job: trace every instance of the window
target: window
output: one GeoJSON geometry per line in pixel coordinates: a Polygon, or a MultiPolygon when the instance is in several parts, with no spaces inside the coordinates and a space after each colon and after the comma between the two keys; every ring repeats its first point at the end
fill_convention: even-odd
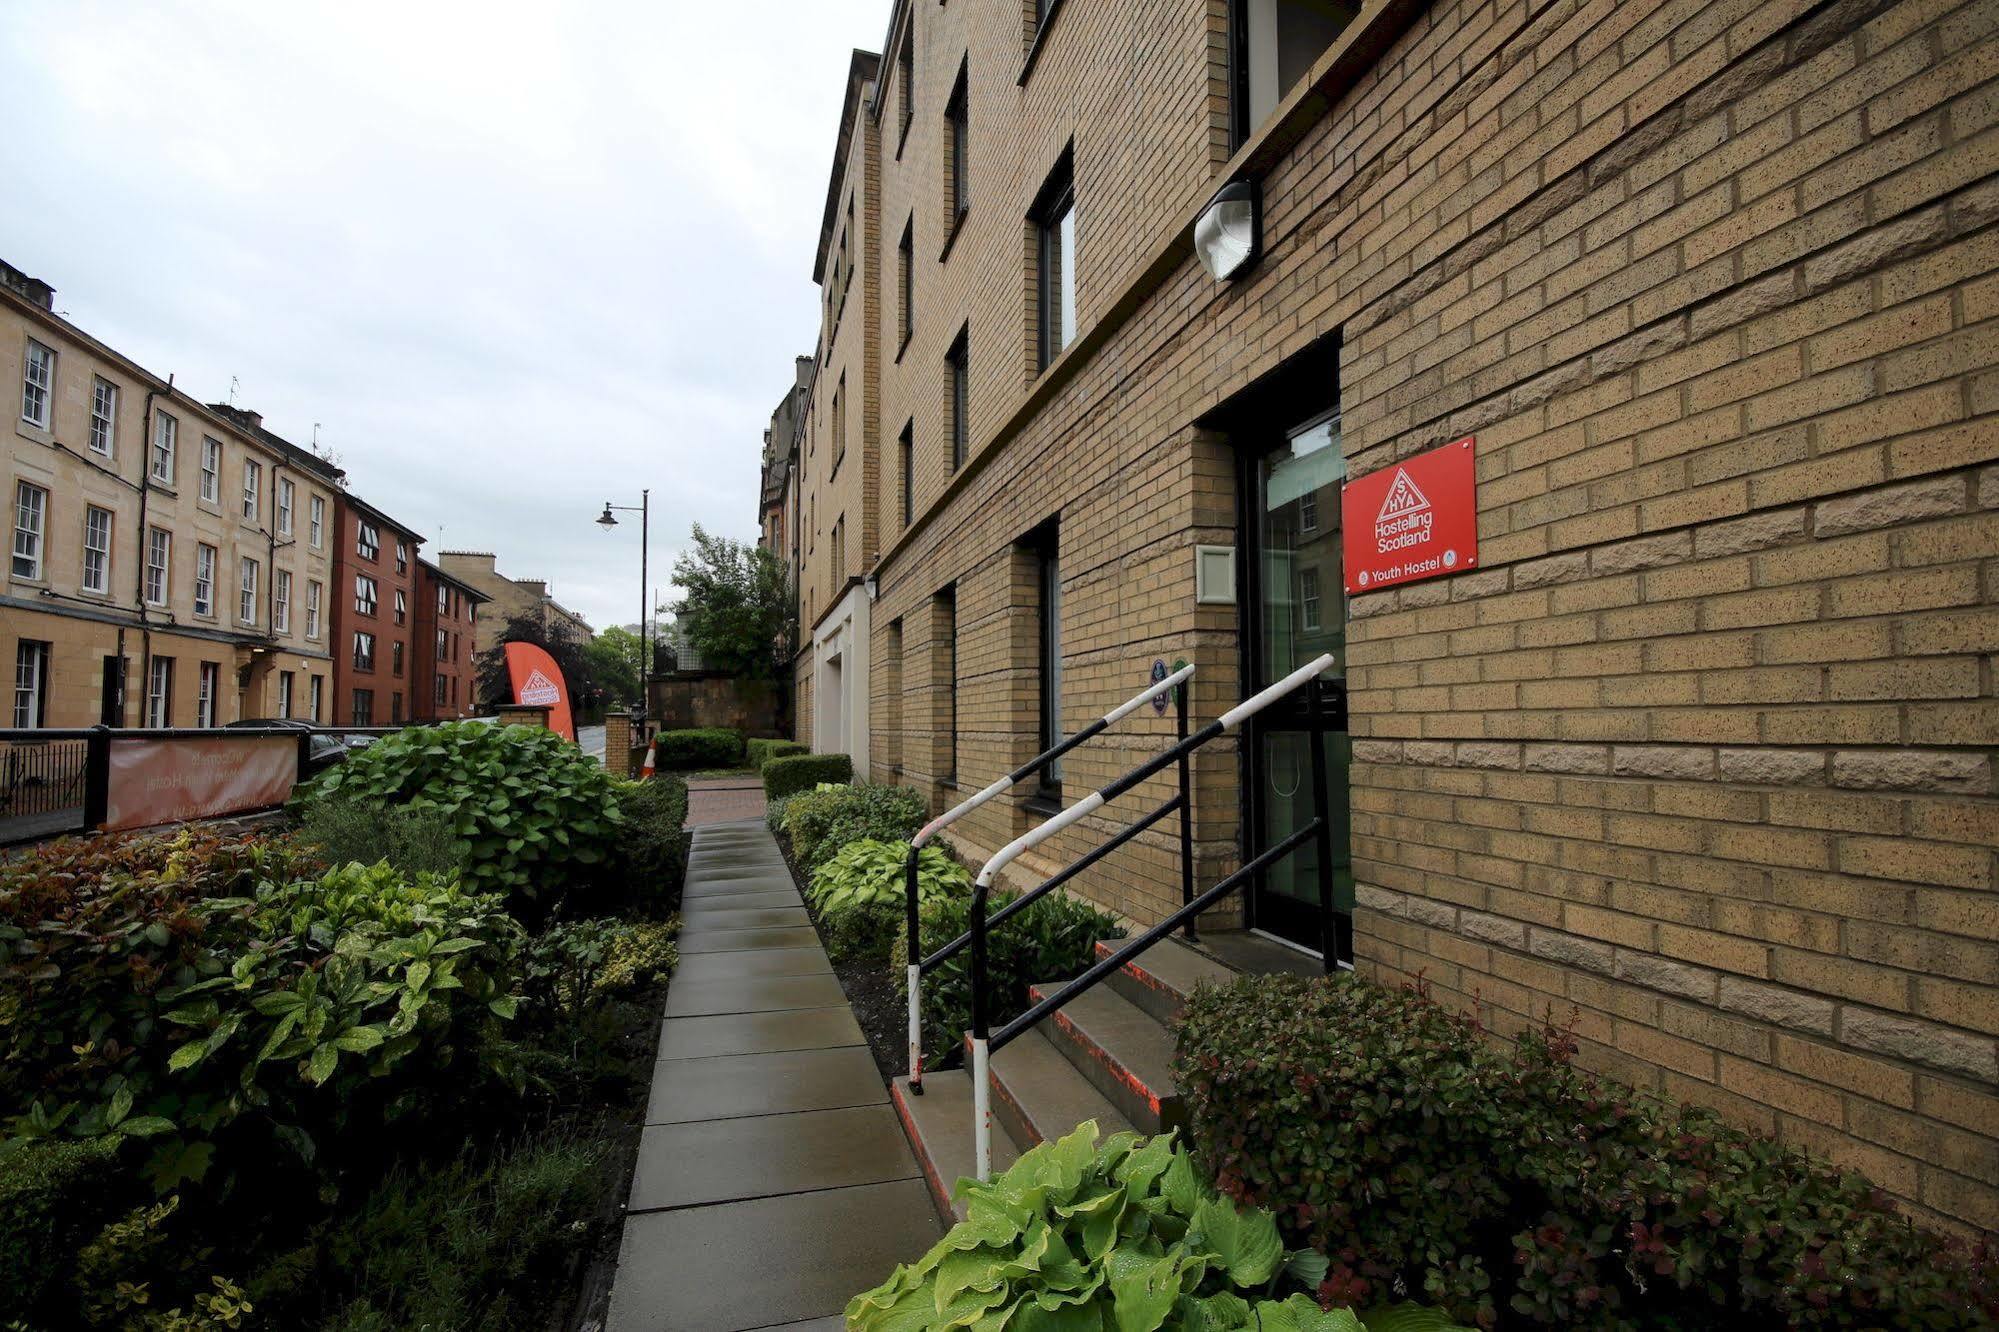
{"type": "MultiPolygon", "coordinates": [[[[1058,530],[1051,527],[1033,541],[1038,587],[1037,605],[1040,747],[1045,750],[1059,743],[1063,737],[1060,712],[1062,670],[1061,621],[1061,593],[1058,530]]],[[[1058,760],[1041,771],[1042,794],[1060,801],[1062,768],[1058,760]]]]}
{"type": "Polygon", "coordinates": [[[214,612],[214,588],[218,553],[216,547],[204,543],[197,546],[197,561],[194,584],[194,613],[200,616],[212,616],[214,612]]]}
{"type": "Polygon", "coordinates": [[[404,673],[405,644],[403,640],[397,639],[391,642],[391,670],[394,675],[400,676],[404,673]]]}
{"type": "Polygon", "coordinates": [[[323,544],[325,509],[324,497],[311,496],[309,508],[309,543],[312,549],[320,549],[323,544]]]}
{"type": "Polygon", "coordinates": [[[361,557],[372,561],[379,557],[379,536],[377,527],[371,522],[361,521],[357,523],[356,553],[361,557]]]}
{"type": "Polygon", "coordinates": [[[95,377],[93,385],[93,398],[88,441],[90,451],[108,458],[114,453],[118,392],[117,386],[100,377],[95,377]]]}
{"type": "Polygon", "coordinates": [[[955,585],[938,593],[933,602],[933,648],[942,648],[932,656],[941,670],[942,688],[934,692],[942,712],[937,729],[944,741],[944,752],[937,756],[940,779],[946,784],[955,785],[957,777],[958,720],[956,705],[958,690],[958,647],[956,633],[956,606],[955,585]]]}
{"type": "Polygon", "coordinates": [[[1354,0],[1231,0],[1232,99],[1231,116],[1232,148],[1239,147],[1272,115],[1283,98],[1348,26],[1361,8],[1354,0]]]}
{"type": "Polygon", "coordinates": [[[246,459],[243,466],[242,517],[253,522],[259,520],[262,465],[254,460],[246,459]]]}
{"type": "Polygon", "coordinates": [[[310,718],[314,723],[319,723],[322,717],[323,693],[323,677],[316,675],[309,677],[308,690],[310,718]]]}
{"type": "Polygon", "coordinates": [[[406,592],[402,589],[395,589],[393,602],[394,610],[394,623],[399,626],[406,622],[407,612],[406,592]]]}
{"type": "Polygon", "coordinates": [[[1307,490],[1300,496],[1299,509],[1301,531],[1305,533],[1316,532],[1318,525],[1318,503],[1316,490],[1307,490]]]}
{"type": "Polygon", "coordinates": [[[374,578],[366,575],[356,574],[354,582],[354,607],[357,613],[372,616],[377,615],[378,599],[378,585],[374,578]]]}
{"type": "Polygon", "coordinates": [[[450,661],[448,646],[448,631],[442,628],[435,630],[435,656],[438,661],[450,661]]]}
{"type": "Polygon", "coordinates": [[[107,593],[109,586],[109,563],[113,522],[111,511],[92,505],[86,505],[81,587],[84,591],[101,594],[107,593]]]}
{"type": "Polygon", "coordinates": [[[279,674],[279,683],[277,707],[277,718],[289,720],[292,716],[292,708],[294,685],[294,672],[282,670],[279,674]]]}
{"type": "Polygon", "coordinates": [[[912,8],[905,27],[904,38],[898,53],[898,156],[914,116],[914,83],[915,73],[914,50],[914,13],[912,8]]]}
{"type": "Polygon", "coordinates": [[[1317,631],[1321,626],[1320,576],[1317,567],[1307,567],[1300,570],[1300,588],[1299,592],[1303,626],[1307,631],[1317,631]]]}
{"type": "Polygon", "coordinates": [[[289,613],[292,589],[292,571],[280,569],[274,572],[274,584],[272,624],[274,632],[289,633],[289,613]]]}
{"type": "Polygon", "coordinates": [[[913,487],[914,475],[913,452],[913,419],[905,424],[898,439],[898,455],[900,482],[900,502],[901,524],[905,529],[911,524],[913,516],[913,487]]]}
{"type": "Polygon", "coordinates": [[[44,574],[43,563],[45,527],[48,501],[48,490],[21,480],[17,485],[17,500],[13,547],[12,576],[19,579],[40,581],[44,574]]]}
{"type": "Polygon", "coordinates": [[[397,573],[406,576],[408,559],[406,543],[399,539],[395,544],[395,561],[397,573]]]}
{"type": "Polygon", "coordinates": [[[51,427],[52,411],[51,404],[55,351],[30,338],[27,342],[24,369],[22,419],[30,425],[46,430],[51,427]]]}
{"type": "Polygon", "coordinates": [[[289,478],[282,478],[277,481],[277,515],[278,531],[280,535],[289,536],[293,534],[295,491],[295,484],[289,478]]]}
{"type": "Polygon", "coordinates": [[[375,648],[375,635],[357,630],[353,637],[353,666],[359,670],[373,671],[375,648]]]}
{"type": "Polygon", "coordinates": [[[320,637],[322,584],[317,581],[309,581],[307,589],[305,631],[306,637],[310,640],[316,640],[320,637]]]}
{"type": "Polygon", "coordinates": [[[205,728],[215,727],[216,723],[216,702],[219,690],[219,663],[201,662],[198,666],[198,679],[196,725],[205,728]]]}
{"type": "Polygon", "coordinates": [[[843,371],[836,385],[832,403],[834,446],[834,455],[831,469],[836,474],[844,457],[846,449],[846,386],[843,371]]]}
{"type": "Polygon", "coordinates": [[[966,67],[962,67],[946,108],[946,133],[945,152],[947,216],[946,221],[947,245],[969,210],[968,153],[969,124],[967,87],[968,75],[966,67]]]}
{"type": "Polygon", "coordinates": [[[844,514],[836,521],[832,531],[830,548],[833,578],[836,586],[845,581],[846,574],[844,514]]]}
{"type": "MultiPolygon", "coordinates": [[[[156,412],[151,459],[151,480],[170,486],[174,483],[176,468],[177,419],[164,412],[156,412]]],[[[204,495],[212,499],[213,495],[204,495]]]]}
{"type": "Polygon", "coordinates": [[[446,677],[440,674],[434,677],[433,704],[438,707],[444,706],[446,699],[446,677]]]}
{"type": "Polygon", "coordinates": [[[200,499],[219,504],[219,491],[222,447],[220,441],[204,436],[201,447],[201,470],[199,484],[200,499]]]}
{"type": "Polygon", "coordinates": [[[260,572],[258,562],[253,559],[244,558],[241,565],[239,607],[239,618],[242,623],[252,625],[257,623],[256,606],[260,572]]]}
{"type": "Polygon", "coordinates": [[[149,666],[146,703],[146,726],[160,728],[171,727],[171,699],[174,662],[172,658],[156,656],[151,659],[149,666]]]}
{"type": "Polygon", "coordinates": [[[48,642],[23,639],[17,645],[16,674],[11,725],[16,728],[38,728],[46,725],[46,694],[50,649],[48,642]]]}
{"type": "Polygon", "coordinates": [[[1066,151],[1044,187],[1033,216],[1038,235],[1038,269],[1037,280],[1039,345],[1038,368],[1046,369],[1073,340],[1076,332],[1075,269],[1076,213],[1070,152],[1066,151]]]}
{"type": "Polygon", "coordinates": [[[159,527],[149,527],[147,534],[147,551],[144,587],[146,604],[162,607],[167,603],[170,593],[171,548],[172,540],[171,533],[159,527]]]}
{"type": "Polygon", "coordinates": [[[373,722],[373,690],[355,689],[352,696],[351,724],[357,726],[371,726],[373,722]]]}
{"type": "Polygon", "coordinates": [[[440,616],[448,614],[449,606],[448,589],[440,583],[437,588],[437,611],[440,616]]]}
{"type": "Polygon", "coordinates": [[[946,406],[952,470],[956,471],[964,464],[967,448],[968,381],[968,329],[962,329],[947,354],[948,398],[946,406]]]}
{"type": "Polygon", "coordinates": [[[392,692],[390,696],[390,710],[389,721],[391,725],[401,724],[403,717],[403,694],[399,692],[392,692]]]}
{"type": "Polygon", "coordinates": [[[898,291],[898,328],[899,332],[898,353],[907,346],[913,332],[913,216],[906,221],[898,247],[897,259],[898,291]]]}

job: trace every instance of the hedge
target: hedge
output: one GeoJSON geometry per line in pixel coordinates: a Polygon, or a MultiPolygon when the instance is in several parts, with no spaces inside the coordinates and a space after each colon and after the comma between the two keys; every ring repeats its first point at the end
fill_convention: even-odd
{"type": "Polygon", "coordinates": [[[782,831],[790,838],[793,855],[807,872],[813,871],[849,843],[858,840],[909,841],[927,819],[923,797],[914,788],[870,783],[856,783],[825,790],[807,789],[785,800],[782,831]]]}
{"type": "Polygon", "coordinates": [[[1866,1181],[1775,1142],[1727,1126],[1712,1112],[1641,1093],[1573,1066],[1574,1036],[1548,1028],[1499,1044],[1471,1018],[1447,1011],[1418,989],[1390,990],[1357,978],[1261,976],[1195,992],[1180,1028],[1176,1071],[1198,1156],[1229,1197],[1276,1210],[1291,1239],[1312,1244],[1333,1259],[1329,1282],[1345,1303],[1407,1289],[1480,1326],[1617,1328],[1802,1327],[1972,1328],[1999,1316],[1999,1263],[1989,1251],[1968,1252],[1916,1228],[1866,1181]]]}
{"type": "Polygon", "coordinates": [[[685,827],[688,806],[687,784],[681,777],[660,773],[649,780],[616,785],[618,807],[625,820],[621,846],[615,858],[615,872],[624,878],[621,896],[646,915],[665,915],[679,906],[690,839],[685,827]]]}
{"type": "Polygon", "coordinates": [[[745,745],[741,732],[723,727],[664,731],[656,733],[656,767],[661,770],[693,770],[736,767],[744,761],[745,745]]]}
{"type": "Polygon", "coordinates": [[[41,1140],[24,1143],[0,1157],[0,1310],[17,1311],[34,1307],[48,1284],[66,1272],[77,1249],[118,1212],[115,1177],[121,1140],[116,1134],[81,1141],[41,1140]]]}
{"type": "Polygon", "coordinates": [[[760,772],[769,759],[809,753],[809,747],[795,741],[780,739],[751,739],[746,742],[747,763],[751,768],[760,772]]]}
{"type": "Polygon", "coordinates": [[[853,774],[851,758],[843,753],[829,754],[802,754],[770,759],[763,767],[763,778],[767,798],[780,798],[813,788],[822,783],[846,783],[852,780],[853,774]]]}

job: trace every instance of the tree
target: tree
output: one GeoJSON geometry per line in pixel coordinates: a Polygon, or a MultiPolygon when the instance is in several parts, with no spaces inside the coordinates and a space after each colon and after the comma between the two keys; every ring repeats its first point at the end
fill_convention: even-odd
{"type": "Polygon", "coordinates": [[[613,626],[601,630],[583,646],[583,654],[589,662],[597,682],[604,690],[609,701],[616,703],[637,702],[640,693],[639,668],[642,655],[642,644],[639,636],[621,627],[613,626]]]}
{"type": "Polygon", "coordinates": [[[687,643],[699,654],[705,667],[744,678],[779,679],[787,666],[792,625],[792,596],[786,572],[769,550],[754,545],[708,534],[696,523],[692,533],[695,549],[676,560],[673,580],[684,593],[675,610],[687,643]]]}
{"type": "Polygon", "coordinates": [[[576,719],[601,711],[605,690],[585,649],[586,645],[560,618],[546,623],[539,611],[531,610],[508,616],[497,643],[477,658],[478,683],[481,696],[489,701],[512,699],[512,687],[505,661],[504,646],[510,642],[526,642],[546,650],[562,672],[576,719]]]}

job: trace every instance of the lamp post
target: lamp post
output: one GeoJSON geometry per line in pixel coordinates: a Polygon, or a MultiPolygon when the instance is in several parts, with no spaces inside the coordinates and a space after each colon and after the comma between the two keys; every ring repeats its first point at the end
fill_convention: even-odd
{"type": "Polygon", "coordinates": [[[615,506],[607,501],[596,523],[607,530],[619,524],[613,512],[639,512],[641,516],[641,607],[640,635],[641,641],[639,718],[642,730],[649,704],[647,685],[651,660],[650,619],[648,614],[651,597],[647,564],[649,549],[649,489],[643,489],[640,506],[615,506]]]}

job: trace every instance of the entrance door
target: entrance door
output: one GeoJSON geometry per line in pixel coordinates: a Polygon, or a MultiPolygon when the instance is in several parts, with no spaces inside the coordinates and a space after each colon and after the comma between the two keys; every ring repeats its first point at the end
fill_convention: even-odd
{"type": "Polygon", "coordinates": [[[1316,953],[1322,950],[1320,882],[1327,875],[1333,889],[1335,962],[1350,963],[1353,896],[1348,771],[1351,759],[1345,704],[1345,616],[1341,556],[1340,488],[1346,472],[1340,437],[1335,353],[1323,352],[1265,392],[1234,427],[1242,462],[1243,632],[1246,696],[1328,652],[1339,662],[1334,674],[1319,680],[1316,717],[1309,690],[1300,690],[1253,719],[1246,736],[1245,824],[1249,855],[1257,854],[1310,822],[1321,809],[1312,773],[1312,745],[1324,752],[1327,782],[1323,805],[1330,825],[1331,864],[1322,866],[1318,839],[1308,840],[1259,876],[1248,898],[1250,927],[1316,953]]]}

